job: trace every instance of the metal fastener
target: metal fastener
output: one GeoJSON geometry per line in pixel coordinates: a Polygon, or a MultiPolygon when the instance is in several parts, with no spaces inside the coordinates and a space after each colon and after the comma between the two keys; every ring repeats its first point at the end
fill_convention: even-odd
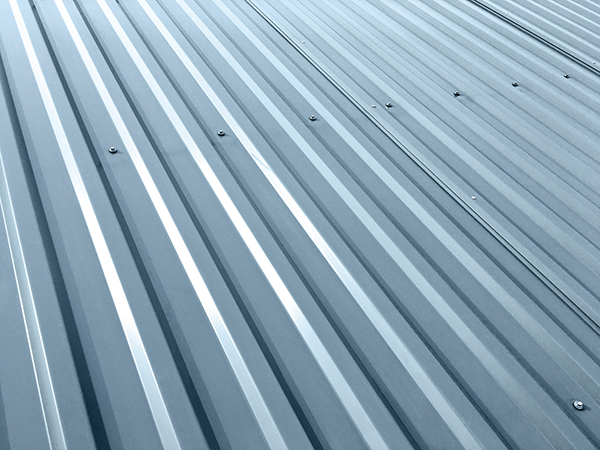
{"type": "Polygon", "coordinates": [[[376,105],[372,105],[371,104],[372,108],[376,108],[376,105]]]}
{"type": "Polygon", "coordinates": [[[470,197],[473,199],[471,200],[476,200],[476,197],[474,196],[470,197]]]}
{"type": "Polygon", "coordinates": [[[111,154],[117,153],[117,149],[114,147],[110,147],[108,151],[110,152],[108,153],[113,153],[111,154]]]}
{"type": "Polygon", "coordinates": [[[456,97],[457,97],[461,95],[459,91],[456,91],[452,94],[456,97]]]}
{"type": "Polygon", "coordinates": [[[516,81],[512,83],[513,88],[514,87],[517,87],[519,85],[518,82],[517,83],[516,81]]]}
{"type": "Polygon", "coordinates": [[[221,137],[226,135],[225,134],[224,130],[219,130],[217,134],[219,134],[217,135],[221,137]]]}
{"type": "Polygon", "coordinates": [[[584,405],[582,401],[576,400],[574,401],[573,402],[573,406],[575,409],[580,411],[584,409],[584,405]]]}
{"type": "Polygon", "coordinates": [[[385,106],[388,108],[392,107],[392,103],[391,102],[387,102],[385,106]]]}
{"type": "Polygon", "coordinates": [[[310,122],[311,121],[316,121],[316,116],[312,115],[309,117],[310,122]]]}
{"type": "Polygon", "coordinates": [[[570,78],[570,75],[569,74],[565,74],[564,77],[565,78],[570,78]]]}

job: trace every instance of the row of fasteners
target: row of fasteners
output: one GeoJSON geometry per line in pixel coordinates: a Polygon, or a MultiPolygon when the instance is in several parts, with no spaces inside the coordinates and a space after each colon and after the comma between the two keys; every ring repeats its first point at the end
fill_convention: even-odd
{"type": "MultiPolygon", "coordinates": [[[[217,135],[221,137],[225,136],[225,134],[224,130],[219,130],[217,134],[217,135]]],[[[110,153],[117,153],[117,149],[114,147],[110,147],[109,150],[110,153]]],[[[315,115],[312,115],[308,117],[310,121],[316,121],[317,119],[315,115]]],[[[393,106],[391,102],[387,102],[385,105],[386,108],[390,108],[393,106]]],[[[460,96],[462,94],[458,91],[456,91],[452,94],[456,97],[460,96]]],[[[519,86],[518,82],[515,81],[511,83],[513,87],[517,87],[519,86]]],[[[565,73],[564,78],[570,78],[570,74],[566,74],[565,73]]],[[[372,108],[376,108],[376,105],[372,105],[371,104],[372,108]]]]}
{"type": "MultiPolygon", "coordinates": [[[[456,97],[460,96],[462,94],[458,91],[456,91],[452,94],[456,97]]],[[[520,84],[516,81],[512,82],[512,84],[513,87],[518,87],[519,85],[520,84]]],[[[570,78],[570,75],[565,73],[564,78],[570,78]]]]}
{"type": "MultiPolygon", "coordinates": [[[[217,134],[217,135],[221,137],[225,136],[225,134],[224,130],[219,130],[217,134]]],[[[110,153],[117,153],[117,149],[114,147],[110,147],[109,150],[110,153]]],[[[317,119],[315,115],[312,115],[308,117],[310,121],[316,121],[317,119]]],[[[385,105],[386,108],[390,108],[393,106],[391,102],[387,102],[385,105]]],[[[460,96],[462,94],[458,91],[456,91],[452,94],[456,97],[460,96]]],[[[517,87],[519,86],[518,82],[515,81],[511,83],[513,87],[517,87]]],[[[566,74],[565,73],[564,78],[570,78],[570,74],[566,74]]],[[[372,105],[371,104],[372,108],[376,108],[376,105],[372,105]]]]}

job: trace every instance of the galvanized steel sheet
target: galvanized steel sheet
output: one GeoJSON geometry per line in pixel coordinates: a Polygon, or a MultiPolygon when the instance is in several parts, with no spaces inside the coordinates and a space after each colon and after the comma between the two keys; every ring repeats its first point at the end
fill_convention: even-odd
{"type": "Polygon", "coordinates": [[[0,449],[475,449],[600,449],[600,93],[599,6],[588,0],[348,0],[4,0],[0,8],[0,449]]]}

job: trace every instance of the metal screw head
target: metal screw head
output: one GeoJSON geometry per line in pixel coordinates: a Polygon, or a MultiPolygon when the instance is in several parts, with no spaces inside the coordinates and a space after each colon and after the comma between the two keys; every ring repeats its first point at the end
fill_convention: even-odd
{"type": "Polygon", "coordinates": [[[580,411],[584,409],[584,405],[582,401],[576,400],[572,403],[575,409],[580,411]]]}
{"type": "Polygon", "coordinates": [[[113,153],[111,154],[117,153],[117,149],[114,147],[110,147],[108,151],[110,152],[108,153],[113,153]]]}
{"type": "Polygon", "coordinates": [[[316,116],[312,115],[309,117],[310,122],[311,121],[316,121],[316,116]]]}
{"type": "Polygon", "coordinates": [[[372,105],[371,104],[372,108],[376,108],[376,105],[372,105]]]}
{"type": "Polygon", "coordinates": [[[518,82],[514,81],[512,84],[513,87],[517,87],[519,85],[518,82]]]}
{"type": "Polygon", "coordinates": [[[474,196],[470,197],[473,199],[471,200],[475,200],[478,198],[474,196]]]}
{"type": "Polygon", "coordinates": [[[565,78],[570,78],[570,75],[569,74],[565,74],[564,77],[565,78]]]}
{"type": "Polygon", "coordinates": [[[226,135],[225,134],[224,130],[219,130],[217,134],[219,134],[217,135],[221,137],[226,135]]]}
{"type": "Polygon", "coordinates": [[[456,91],[452,94],[456,97],[457,97],[461,95],[459,91],[456,91]]]}
{"type": "Polygon", "coordinates": [[[385,106],[388,108],[392,107],[392,103],[391,102],[387,102],[385,106]]]}

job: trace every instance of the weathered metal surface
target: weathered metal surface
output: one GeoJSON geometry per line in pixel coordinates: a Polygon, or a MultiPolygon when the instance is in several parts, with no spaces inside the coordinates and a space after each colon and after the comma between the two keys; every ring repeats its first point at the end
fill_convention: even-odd
{"type": "Polygon", "coordinates": [[[600,213],[600,132],[597,6],[590,1],[305,0],[6,0],[0,3],[0,204],[0,449],[105,449],[307,449],[600,449],[600,213]]]}

